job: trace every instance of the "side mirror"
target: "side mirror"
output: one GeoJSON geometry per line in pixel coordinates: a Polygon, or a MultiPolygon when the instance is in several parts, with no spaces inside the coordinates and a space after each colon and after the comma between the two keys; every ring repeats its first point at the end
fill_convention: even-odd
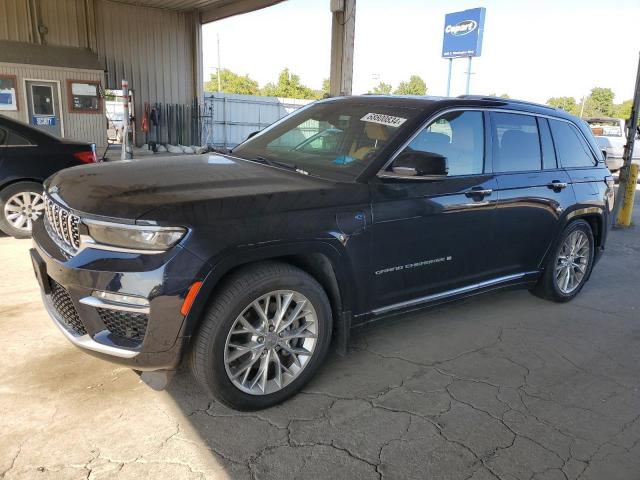
{"type": "Polygon", "coordinates": [[[433,178],[442,178],[447,176],[448,170],[447,157],[431,152],[408,150],[400,154],[394,162],[393,169],[394,174],[405,176],[413,176],[433,178]]]}
{"type": "Polygon", "coordinates": [[[258,131],[251,132],[247,137],[247,140],[251,139],[253,137],[259,133],[260,133],[259,129],[258,131]]]}

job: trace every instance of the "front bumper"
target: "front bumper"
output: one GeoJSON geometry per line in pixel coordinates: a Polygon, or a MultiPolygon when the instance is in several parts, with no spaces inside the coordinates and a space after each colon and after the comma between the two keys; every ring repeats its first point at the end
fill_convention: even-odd
{"type": "Polygon", "coordinates": [[[159,254],[146,254],[106,251],[89,248],[80,252],[75,256],[69,256],[53,241],[45,229],[41,219],[34,223],[32,258],[41,286],[44,305],[56,325],[70,342],[92,355],[139,370],[158,370],[175,369],[180,362],[184,346],[188,338],[184,336],[185,318],[180,312],[185,295],[193,282],[202,278],[206,271],[205,264],[190,252],[178,246],[159,254]],[[115,293],[148,299],[148,306],[140,307],[104,302],[93,295],[95,291],[115,293]]]}

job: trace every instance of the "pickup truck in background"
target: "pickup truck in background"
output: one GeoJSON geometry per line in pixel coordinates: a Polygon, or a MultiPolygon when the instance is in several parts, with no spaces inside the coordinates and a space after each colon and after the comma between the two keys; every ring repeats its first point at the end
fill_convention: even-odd
{"type": "MultiPolygon", "coordinates": [[[[623,166],[623,158],[624,146],[626,142],[626,133],[625,120],[616,118],[605,117],[585,118],[589,125],[593,134],[605,157],[607,166],[611,172],[616,172],[623,166]]],[[[640,165],[640,142],[635,142],[632,158],[632,162],[640,165]]],[[[638,138],[638,132],[635,137],[638,138]]]]}

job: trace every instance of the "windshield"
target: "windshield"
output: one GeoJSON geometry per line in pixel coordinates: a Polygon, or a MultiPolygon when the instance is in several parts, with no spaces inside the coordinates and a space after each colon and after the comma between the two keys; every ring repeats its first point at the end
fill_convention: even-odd
{"type": "Polygon", "coordinates": [[[407,122],[418,114],[419,110],[412,108],[381,105],[357,105],[340,102],[321,102],[300,110],[282,120],[235,148],[233,152],[238,157],[286,166],[311,174],[334,179],[354,179],[376,158],[380,151],[402,131],[407,122]]]}

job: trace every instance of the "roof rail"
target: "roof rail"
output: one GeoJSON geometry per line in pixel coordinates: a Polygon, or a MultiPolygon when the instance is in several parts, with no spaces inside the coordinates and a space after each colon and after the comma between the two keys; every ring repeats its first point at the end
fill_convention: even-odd
{"type": "Polygon", "coordinates": [[[476,95],[460,95],[456,98],[463,99],[482,100],[507,102],[511,103],[541,107],[546,108],[553,110],[558,110],[558,108],[551,106],[534,102],[522,100],[513,99],[509,99],[501,97],[490,96],[476,95]]]}

